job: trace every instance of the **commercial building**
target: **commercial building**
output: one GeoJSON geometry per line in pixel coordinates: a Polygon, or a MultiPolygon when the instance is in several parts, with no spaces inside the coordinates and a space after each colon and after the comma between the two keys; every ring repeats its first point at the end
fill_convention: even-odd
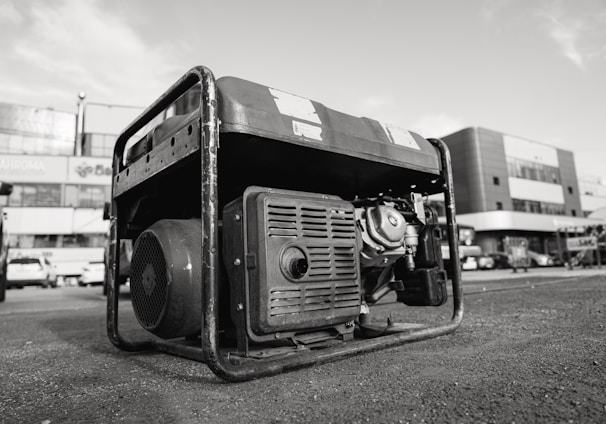
{"type": "Polygon", "coordinates": [[[586,177],[579,179],[579,186],[581,194],[581,203],[584,216],[589,217],[593,217],[594,215],[598,215],[602,218],[606,218],[606,185],[602,182],[600,178],[594,177],[586,177]]]}
{"type": "Polygon", "coordinates": [[[9,235],[9,257],[34,255],[46,257],[55,264],[60,275],[78,275],[85,264],[103,260],[105,243],[107,238],[108,223],[102,219],[103,203],[111,198],[111,151],[106,148],[96,148],[92,134],[85,138],[88,156],[74,156],[77,114],[28,106],[0,103],[0,181],[13,183],[13,193],[7,197],[0,197],[9,235]]]}
{"type": "Polygon", "coordinates": [[[575,166],[573,152],[526,139],[479,127],[471,127],[443,137],[451,152],[458,223],[475,226],[478,244],[487,252],[505,251],[505,241],[525,240],[530,250],[542,253],[557,251],[560,237],[571,231],[576,231],[590,225],[595,225],[603,221],[585,218],[575,166]]]}

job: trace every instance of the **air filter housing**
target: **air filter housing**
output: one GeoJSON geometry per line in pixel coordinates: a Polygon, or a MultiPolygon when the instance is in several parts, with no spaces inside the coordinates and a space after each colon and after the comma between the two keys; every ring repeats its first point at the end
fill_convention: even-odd
{"type": "Polygon", "coordinates": [[[202,232],[200,219],[182,220],[171,220],[167,219],[158,221],[140,234],[135,243],[131,265],[131,298],[136,317],[143,328],[160,337],[166,339],[200,334],[201,328],[201,246],[202,232]]]}

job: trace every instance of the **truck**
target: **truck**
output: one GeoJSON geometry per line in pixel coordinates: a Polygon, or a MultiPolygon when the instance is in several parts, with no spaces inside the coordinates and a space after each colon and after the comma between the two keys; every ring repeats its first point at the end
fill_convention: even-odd
{"type": "Polygon", "coordinates": [[[158,351],[203,362],[219,377],[232,382],[258,378],[454,332],[463,318],[463,306],[454,195],[449,151],[444,143],[371,118],[351,116],[306,98],[234,77],[216,78],[209,68],[197,65],[186,73],[121,132],[114,148],[110,218],[109,278],[107,288],[107,331],[110,342],[121,350],[132,352],[158,351]],[[131,303],[141,334],[135,335],[120,328],[120,264],[122,240],[133,242],[129,273],[131,303]],[[441,231],[436,211],[426,203],[427,194],[444,193],[446,209],[446,231],[441,231]],[[401,322],[381,312],[385,301],[402,305],[404,318],[401,322]],[[447,238],[453,270],[448,276],[444,268],[441,249],[442,238],[447,238]],[[418,312],[439,307],[453,308],[449,319],[436,319],[434,313],[420,316],[418,312]]]}

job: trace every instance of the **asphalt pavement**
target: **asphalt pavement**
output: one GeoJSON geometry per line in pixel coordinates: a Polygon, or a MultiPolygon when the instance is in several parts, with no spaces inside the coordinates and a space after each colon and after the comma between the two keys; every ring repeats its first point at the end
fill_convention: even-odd
{"type": "MultiPolygon", "coordinates": [[[[160,353],[126,353],[110,345],[105,332],[105,300],[100,287],[27,288],[7,291],[6,302],[0,304],[0,422],[5,423],[237,423],[291,423],[544,422],[606,423],[606,269],[532,269],[528,273],[505,271],[464,271],[465,315],[462,326],[451,335],[361,355],[348,359],[244,383],[228,384],[214,376],[204,364],[160,353]]],[[[139,338],[142,334],[132,316],[127,288],[120,299],[126,336],[139,338]]],[[[386,315],[399,317],[412,309],[395,303],[381,306],[386,315]]],[[[431,313],[447,318],[453,306],[449,303],[431,313]]]]}

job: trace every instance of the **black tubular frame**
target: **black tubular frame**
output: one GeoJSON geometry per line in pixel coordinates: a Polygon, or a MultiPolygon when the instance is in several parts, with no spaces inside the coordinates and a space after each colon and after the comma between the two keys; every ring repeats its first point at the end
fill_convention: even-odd
{"type": "Polygon", "coordinates": [[[191,69],[128,126],[118,138],[114,150],[112,196],[110,229],[111,245],[110,257],[112,266],[107,291],[107,330],[110,341],[117,347],[126,351],[156,350],[205,362],[217,376],[232,382],[248,380],[277,374],[286,371],[328,362],[362,353],[445,335],[455,331],[462,321],[463,307],[458,239],[450,154],[444,142],[438,139],[428,140],[439,152],[444,180],[444,190],[447,224],[447,235],[453,272],[451,277],[453,306],[452,318],[445,323],[404,332],[397,332],[375,338],[351,341],[321,350],[312,350],[273,359],[242,361],[234,364],[219,351],[219,308],[218,301],[220,278],[220,256],[218,234],[219,217],[218,202],[218,177],[219,121],[217,113],[217,95],[214,75],[207,67],[199,66],[191,69]],[[202,314],[201,349],[169,341],[160,340],[128,341],[120,335],[118,321],[119,269],[117,262],[120,256],[120,236],[123,232],[124,223],[118,220],[119,204],[114,197],[116,178],[124,167],[123,160],[127,141],[196,83],[201,83],[199,115],[200,123],[201,174],[202,266],[202,314]]]}

